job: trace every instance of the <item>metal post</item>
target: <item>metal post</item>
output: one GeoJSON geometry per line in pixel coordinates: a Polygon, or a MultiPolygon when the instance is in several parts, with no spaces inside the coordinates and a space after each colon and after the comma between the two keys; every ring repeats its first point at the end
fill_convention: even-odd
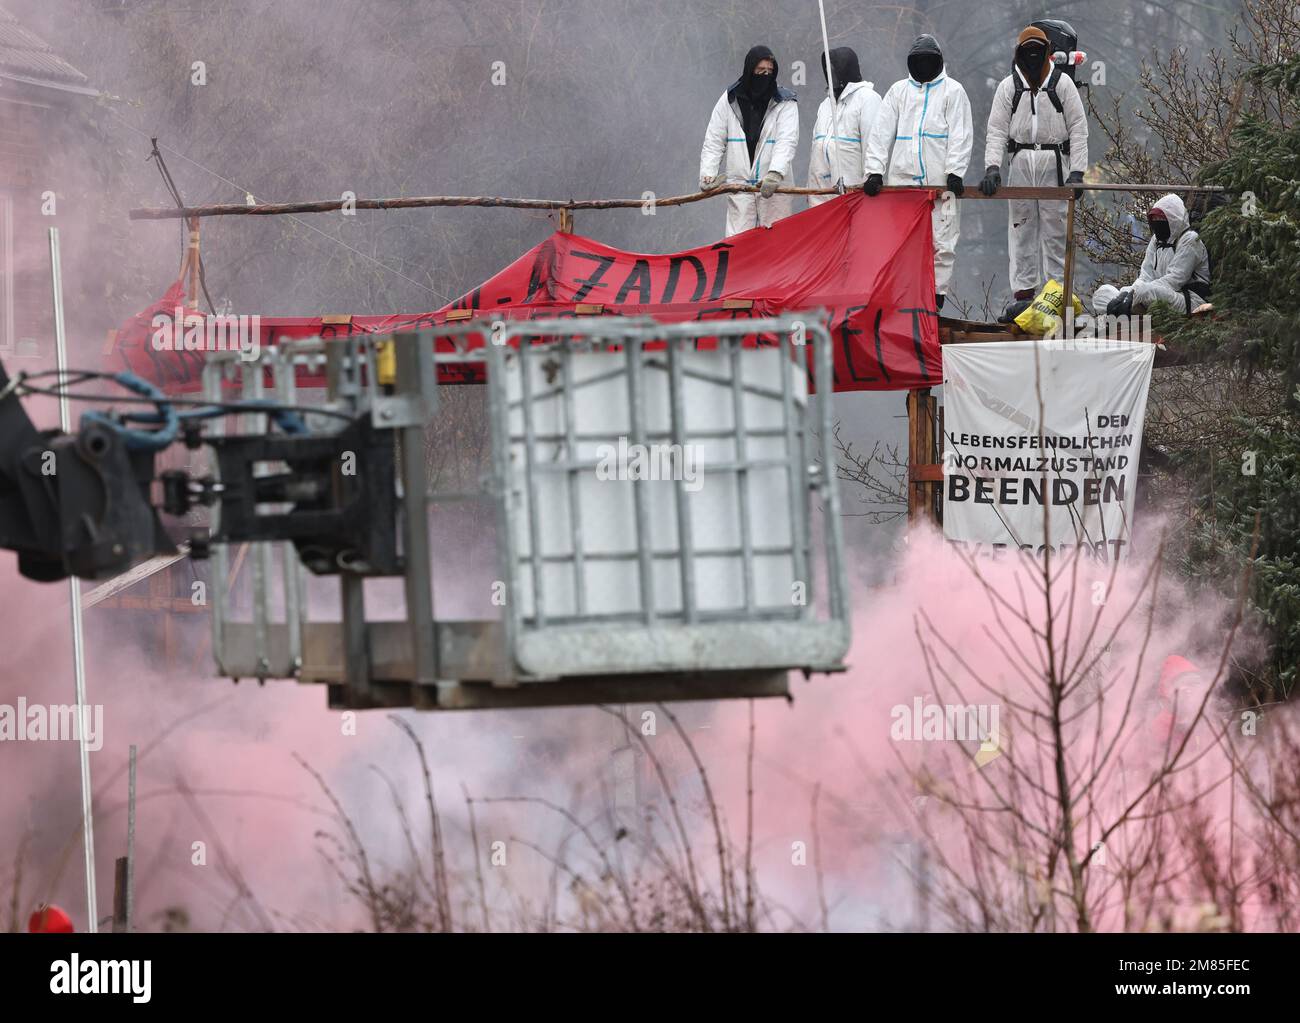
{"type": "Polygon", "coordinates": [[[131,929],[134,911],[134,852],[136,821],[137,765],[137,746],[133,744],[129,746],[128,783],[128,807],[126,887],[125,902],[125,929],[129,933],[131,929]]]}
{"type": "Polygon", "coordinates": [[[537,477],[535,473],[536,445],[533,401],[532,396],[532,344],[528,338],[520,338],[518,352],[521,395],[520,411],[523,425],[525,451],[524,456],[525,491],[528,513],[531,578],[533,594],[533,618],[535,626],[540,629],[545,625],[544,576],[545,562],[542,547],[542,534],[540,521],[541,505],[538,499],[537,477]]]}
{"type": "MultiPolygon", "coordinates": [[[[287,635],[287,670],[295,675],[302,666],[302,639],[306,617],[301,566],[293,541],[284,541],[279,544],[284,591],[285,622],[287,635]]],[[[291,354],[286,357],[283,351],[278,351],[273,362],[273,382],[276,400],[283,405],[296,405],[297,397],[294,360],[291,354]]],[[[226,545],[216,545],[222,549],[226,545]]]]}
{"type": "MultiPolygon", "coordinates": [[[[74,576],[69,578],[76,706],[79,743],[79,755],[87,908],[87,925],[89,933],[97,933],[98,924],[95,871],[92,796],[89,759],[85,724],[90,710],[86,703],[82,598],[79,580],[74,576]]],[[[50,227],[49,240],[52,279],[53,309],[57,365],[61,383],[68,370],[67,346],[64,322],[58,228],[50,227]]],[[[66,433],[71,433],[70,402],[61,386],[60,409],[60,427],[66,433]]]]}
{"type": "Polygon", "coordinates": [[[826,563],[829,615],[839,622],[847,619],[847,576],[845,568],[843,526],[835,468],[833,401],[833,371],[832,340],[826,324],[815,324],[813,330],[814,341],[815,379],[827,385],[818,389],[819,442],[821,446],[820,459],[822,470],[818,481],[819,489],[824,501],[823,520],[826,533],[826,563]]]}
{"type": "Polygon", "coordinates": [[[339,576],[341,597],[344,671],[344,685],[347,696],[345,703],[348,708],[362,709],[370,705],[370,673],[371,665],[368,633],[365,616],[364,577],[349,571],[342,571],[339,576]]]}
{"type": "MultiPolygon", "coordinates": [[[[431,550],[428,521],[428,477],[425,446],[425,424],[424,420],[400,427],[401,462],[402,466],[406,613],[411,632],[416,685],[430,686],[437,682],[437,654],[434,634],[430,560],[431,550]]],[[[415,333],[403,333],[394,337],[398,388],[405,393],[413,392],[420,397],[419,405],[429,401],[434,385],[433,340],[415,333]]]]}
{"type": "Polygon", "coordinates": [[[588,613],[586,597],[587,583],[582,533],[581,476],[585,471],[577,465],[579,461],[579,447],[577,439],[575,392],[577,384],[573,366],[571,345],[561,338],[559,348],[561,360],[563,388],[563,408],[565,428],[565,456],[573,465],[566,473],[568,515],[573,562],[573,572],[576,614],[582,618],[588,613]]]}
{"type": "MultiPolygon", "coordinates": [[[[803,547],[804,515],[807,492],[802,474],[806,469],[808,459],[795,453],[802,450],[802,438],[795,423],[792,374],[798,362],[793,356],[796,351],[802,355],[803,369],[807,373],[809,359],[805,348],[796,345],[790,335],[782,334],[779,349],[781,360],[782,411],[788,486],[792,568],[794,581],[804,584],[806,593],[811,590],[811,582],[806,569],[806,552],[803,547]]],[[[806,612],[811,613],[813,604],[809,601],[803,606],[806,612]]]]}
{"type": "MultiPolygon", "coordinates": [[[[827,84],[828,97],[831,103],[832,123],[831,128],[832,136],[831,140],[837,189],[842,189],[844,179],[841,170],[838,143],[838,102],[833,90],[833,74],[829,54],[830,53],[823,0],[819,0],[819,10],[827,84]]],[[[867,140],[863,139],[862,144],[865,150],[867,140]]]]}
{"type": "MultiPolygon", "coordinates": [[[[270,611],[268,601],[268,581],[272,574],[272,541],[252,543],[250,553],[251,567],[253,632],[254,652],[257,678],[262,681],[271,674],[270,651],[270,611]]],[[[257,401],[264,397],[264,369],[262,363],[241,363],[241,395],[246,399],[257,401]]],[[[268,428],[268,417],[262,413],[246,413],[240,416],[243,432],[263,436],[268,428]]],[[[267,468],[259,470],[255,465],[253,475],[262,476],[271,474],[267,468]]]]}
{"type": "Polygon", "coordinates": [[[742,365],[740,358],[742,337],[730,337],[728,341],[730,364],[736,470],[734,477],[736,489],[742,556],[743,606],[747,614],[752,614],[755,606],[754,560],[750,511],[750,464],[744,403],[742,365]]]}
{"type": "MultiPolygon", "coordinates": [[[[645,481],[629,479],[632,489],[637,555],[639,588],[642,619],[647,626],[653,624],[656,616],[656,606],[652,550],[653,546],[645,481]]],[[[642,381],[642,338],[635,336],[624,337],[628,391],[630,442],[639,450],[646,450],[645,391],[642,381]]]]}
{"type": "MultiPolygon", "coordinates": [[[[219,673],[225,674],[226,624],[226,608],[230,591],[234,582],[234,576],[230,571],[230,554],[227,544],[214,544],[211,553],[210,585],[212,590],[210,603],[212,618],[212,651],[219,673]]],[[[208,361],[202,371],[204,398],[215,404],[222,400],[223,363],[208,361]]],[[[215,477],[219,477],[219,461],[213,448],[205,447],[204,452],[208,471],[215,477]]],[[[220,502],[216,502],[209,511],[208,535],[216,533],[220,527],[220,502]]],[[[207,426],[207,436],[224,436],[226,432],[225,417],[216,417],[207,426]]]]}
{"type": "MultiPolygon", "coordinates": [[[[674,487],[676,508],[679,572],[683,621],[694,625],[699,619],[695,591],[694,533],[684,475],[680,473],[674,487]]],[[[682,362],[684,343],[680,339],[669,337],[665,341],[667,348],[671,418],[671,443],[684,453],[688,442],[684,393],[685,388],[682,362]]]]}

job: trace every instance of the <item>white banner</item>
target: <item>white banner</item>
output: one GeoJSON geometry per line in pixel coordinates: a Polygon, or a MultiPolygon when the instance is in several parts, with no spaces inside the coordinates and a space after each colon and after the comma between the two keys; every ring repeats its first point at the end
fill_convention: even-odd
{"type": "Polygon", "coordinates": [[[1155,346],[1148,343],[1099,340],[1054,340],[952,344],[943,347],[944,394],[943,517],[945,539],[975,555],[996,555],[1017,550],[1041,556],[1046,545],[1063,554],[1078,550],[1106,562],[1127,553],[1133,513],[1137,469],[1155,346]]]}

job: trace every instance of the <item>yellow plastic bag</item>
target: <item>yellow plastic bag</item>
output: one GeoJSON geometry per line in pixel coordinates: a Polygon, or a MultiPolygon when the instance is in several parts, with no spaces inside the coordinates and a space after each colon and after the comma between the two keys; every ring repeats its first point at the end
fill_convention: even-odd
{"type": "MultiPolygon", "coordinates": [[[[1061,283],[1052,278],[1031,303],[1014,321],[1025,333],[1036,336],[1042,336],[1058,330],[1058,325],[1063,321],[1063,287],[1061,283]]],[[[1072,295],[1072,302],[1076,318],[1083,313],[1083,305],[1077,295],[1072,295]]]]}

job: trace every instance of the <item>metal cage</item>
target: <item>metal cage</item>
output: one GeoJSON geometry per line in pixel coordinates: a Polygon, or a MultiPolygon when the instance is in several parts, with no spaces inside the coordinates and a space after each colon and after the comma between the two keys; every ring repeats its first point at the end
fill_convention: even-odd
{"type": "MultiPolygon", "coordinates": [[[[390,430],[398,453],[404,608],[400,620],[369,620],[364,579],[345,570],[335,577],[309,577],[289,542],[249,544],[243,554],[215,545],[212,565],[213,645],[220,674],[235,677],[290,677],[328,684],[332,706],[505,707],[784,695],[789,671],[839,671],[849,643],[848,601],[832,442],[831,338],[824,324],[812,316],[787,315],[768,319],[674,323],[615,317],[463,323],[419,333],[286,342],[247,362],[228,352],[210,359],[203,379],[209,400],[231,387],[260,398],[269,378],[278,402],[294,403],[310,392],[294,383],[302,370],[325,374],[325,408],[370,415],[373,425],[390,430]],[[437,408],[438,363],[485,363],[491,460],[481,484],[496,534],[498,617],[457,620],[436,614],[432,597],[440,560],[430,536],[425,431],[437,408]],[[340,621],[312,620],[303,591],[308,581],[338,588],[340,621]],[[238,591],[230,585],[232,555],[251,566],[238,591]],[[385,387],[379,361],[389,356],[397,368],[385,387]]],[[[240,432],[266,430],[262,415],[243,414],[240,432]]],[[[336,430],[338,421],[306,413],[313,430],[336,430]]]]}

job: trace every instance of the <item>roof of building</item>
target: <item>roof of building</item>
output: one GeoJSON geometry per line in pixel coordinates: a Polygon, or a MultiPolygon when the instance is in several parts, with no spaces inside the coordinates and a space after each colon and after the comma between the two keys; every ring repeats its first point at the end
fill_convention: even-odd
{"type": "Polygon", "coordinates": [[[45,40],[20,24],[10,12],[0,6],[0,76],[33,85],[83,93],[93,94],[97,91],[90,87],[87,76],[57,54],[45,40]]]}

